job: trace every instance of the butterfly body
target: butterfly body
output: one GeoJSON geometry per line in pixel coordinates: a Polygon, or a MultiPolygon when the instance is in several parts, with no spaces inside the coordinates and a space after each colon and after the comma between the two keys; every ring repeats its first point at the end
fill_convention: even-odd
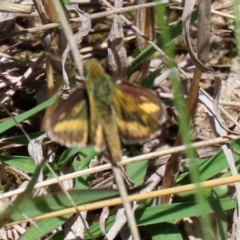
{"type": "Polygon", "coordinates": [[[86,89],[77,89],[70,95],[68,99],[62,102],[54,111],[48,122],[49,133],[50,137],[57,141],[62,145],[84,147],[90,144],[95,146],[96,150],[103,150],[106,144],[111,153],[116,153],[116,158],[121,158],[121,140],[125,143],[132,144],[145,142],[161,133],[159,123],[163,114],[163,107],[161,102],[155,94],[148,90],[125,83],[115,84],[104,71],[99,62],[95,60],[89,60],[86,65],[87,70],[86,83],[85,82],[86,89]]]}

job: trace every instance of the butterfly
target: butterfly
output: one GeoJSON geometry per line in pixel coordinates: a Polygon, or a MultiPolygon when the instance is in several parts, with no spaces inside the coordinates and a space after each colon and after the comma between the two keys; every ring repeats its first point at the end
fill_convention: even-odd
{"type": "Polygon", "coordinates": [[[124,144],[134,144],[147,142],[161,133],[161,128],[160,124],[164,113],[163,103],[152,91],[120,81],[116,83],[112,81],[110,77],[106,74],[101,65],[96,59],[91,59],[86,62],[87,75],[85,81],[85,87],[75,89],[66,100],[62,100],[54,110],[49,118],[47,123],[48,133],[51,138],[62,145],[69,147],[79,147],[83,148],[89,145],[93,145],[97,151],[102,151],[106,146],[113,152],[117,149],[121,149],[120,139],[124,144]]]}

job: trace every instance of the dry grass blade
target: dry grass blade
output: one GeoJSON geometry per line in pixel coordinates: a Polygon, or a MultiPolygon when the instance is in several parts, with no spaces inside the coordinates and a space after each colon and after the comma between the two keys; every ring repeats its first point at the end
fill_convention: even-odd
{"type": "MultiPolygon", "coordinates": [[[[136,26],[144,35],[144,36],[140,35],[137,32],[136,37],[139,49],[143,50],[148,44],[144,38],[145,35],[146,36],[151,40],[153,40],[155,38],[154,25],[155,24],[154,19],[154,9],[152,8],[145,8],[141,9],[138,9],[136,13],[136,17],[135,22],[136,20],[136,26]]],[[[139,5],[152,2],[153,1],[147,0],[138,0],[137,3],[139,5]]]]}
{"type": "MultiPolygon", "coordinates": [[[[155,24],[154,17],[154,8],[145,8],[141,9],[138,9],[136,13],[135,21],[136,23],[136,27],[145,35],[141,35],[138,33],[136,33],[136,38],[139,50],[143,50],[148,44],[149,43],[145,40],[145,36],[146,37],[152,41],[155,37],[155,32],[154,28],[155,24]]],[[[150,60],[144,63],[141,67],[137,76],[133,76],[136,80],[134,81],[138,84],[141,83],[146,77],[149,71],[150,61],[150,60]]],[[[137,2],[139,6],[143,4],[153,2],[151,1],[141,0],[137,1],[137,2]]]]}
{"type": "MultiPolygon", "coordinates": [[[[195,53],[192,46],[191,42],[190,33],[190,22],[191,14],[193,10],[195,4],[195,0],[186,0],[185,3],[182,17],[183,25],[183,33],[186,46],[189,52],[189,54],[192,60],[198,69],[202,72],[213,72],[211,68],[206,67],[201,61],[205,59],[199,59],[199,58],[195,53]]],[[[205,43],[206,47],[204,50],[204,57],[206,57],[206,54],[209,44],[207,44],[208,39],[204,37],[205,35],[205,31],[209,31],[210,30],[209,25],[209,14],[207,14],[207,10],[209,12],[210,10],[209,5],[209,1],[207,0],[205,1],[199,1],[199,11],[201,12],[199,16],[199,20],[203,25],[203,27],[201,27],[202,31],[200,32],[199,37],[201,40],[198,46],[201,49],[198,49],[199,52],[203,50],[204,46],[205,43]]]]}
{"type": "Polygon", "coordinates": [[[7,0],[0,2],[0,11],[3,12],[20,13],[24,13],[26,14],[31,13],[32,7],[32,5],[30,4],[22,4],[12,3],[8,0],[7,0]]]}
{"type": "MultiPolygon", "coordinates": [[[[129,67],[129,65],[127,57],[126,50],[124,46],[124,36],[122,22],[121,17],[114,13],[113,17],[113,21],[112,26],[110,32],[108,36],[108,64],[113,74],[115,79],[126,79],[127,75],[126,74],[129,67]]],[[[122,8],[122,1],[118,0],[117,1],[116,0],[113,8],[118,9],[122,8]]]]}
{"type": "MultiPolygon", "coordinates": [[[[75,5],[73,6],[67,6],[67,8],[70,12],[70,10],[74,10],[78,15],[81,21],[81,25],[78,29],[78,32],[74,34],[74,37],[77,44],[81,44],[83,37],[87,35],[91,29],[91,22],[88,14],[78,8],[79,7],[75,5]]],[[[65,69],[65,64],[69,53],[71,49],[69,44],[69,42],[63,52],[62,57],[62,68],[63,72],[62,72],[64,80],[65,85],[68,86],[69,84],[68,78],[69,68],[67,72],[65,69]]],[[[81,77],[84,78],[83,73],[83,69],[81,69],[81,77]]]]}

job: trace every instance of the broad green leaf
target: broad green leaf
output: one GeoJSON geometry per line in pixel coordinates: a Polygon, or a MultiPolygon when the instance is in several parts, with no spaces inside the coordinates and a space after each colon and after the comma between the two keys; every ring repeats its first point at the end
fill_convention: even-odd
{"type": "Polygon", "coordinates": [[[71,215],[66,215],[58,218],[57,218],[42,220],[38,222],[36,222],[36,224],[31,226],[21,237],[20,240],[38,239],[43,236],[65,223],[71,215]]]}
{"type": "MultiPolygon", "coordinates": [[[[196,202],[188,202],[184,203],[179,203],[163,205],[156,206],[150,207],[140,211],[138,210],[134,213],[137,221],[138,226],[157,224],[164,222],[168,222],[181,219],[186,217],[201,216],[202,212],[202,206],[196,205],[196,202]]],[[[221,200],[214,200],[205,202],[204,207],[204,212],[210,214],[218,211],[219,212],[235,208],[236,206],[236,199],[223,199],[221,200]]],[[[89,230],[93,236],[93,237],[97,237],[102,236],[100,229],[99,223],[96,223],[89,228],[89,230]]],[[[106,232],[110,229],[113,224],[115,220],[115,215],[108,218],[106,225],[106,232]]],[[[85,239],[91,239],[87,232],[85,235],[85,239]]]]}
{"type": "Polygon", "coordinates": [[[148,161],[146,160],[138,162],[129,164],[126,167],[128,177],[129,177],[134,184],[138,186],[142,184],[146,175],[148,165],[148,161]]]}
{"type": "Polygon", "coordinates": [[[25,171],[29,173],[34,173],[35,169],[36,171],[36,166],[32,158],[25,156],[17,156],[5,155],[1,155],[0,157],[0,161],[1,161],[7,164],[20,170],[25,171]]]}
{"type": "Polygon", "coordinates": [[[159,68],[155,70],[151,73],[141,82],[141,86],[145,88],[150,88],[148,89],[152,88],[152,86],[154,82],[155,79],[161,71],[163,69],[159,68]]]}
{"type": "Polygon", "coordinates": [[[179,230],[175,224],[171,222],[163,222],[159,224],[155,224],[151,225],[152,235],[152,240],[183,240],[183,239],[179,230]]]}
{"type": "MultiPolygon", "coordinates": [[[[223,151],[220,151],[208,159],[204,160],[199,160],[198,163],[198,167],[201,181],[205,181],[217,175],[223,171],[224,169],[228,168],[228,163],[223,151]]],[[[181,174],[177,180],[176,185],[177,186],[184,185],[190,183],[189,176],[189,172],[184,174],[182,177],[181,174]]],[[[238,152],[240,149],[240,140],[237,140],[230,143],[231,148],[236,149],[238,152]]],[[[233,151],[233,157],[235,161],[239,160],[240,158],[240,157],[237,153],[233,151]]]]}
{"type": "MultiPolygon", "coordinates": [[[[45,195],[40,197],[30,198],[26,199],[19,204],[17,210],[14,205],[14,204],[8,207],[5,211],[1,213],[1,219],[6,219],[6,218],[10,221],[19,221],[25,219],[22,213],[26,216],[30,218],[36,217],[48,213],[68,208],[72,206],[67,197],[63,192],[55,194],[49,195],[45,195]]],[[[111,198],[119,196],[118,191],[112,190],[73,190],[68,192],[76,205],[80,205],[94,202],[111,198]]]]}
{"type": "MultiPolygon", "coordinates": [[[[20,136],[12,137],[8,138],[5,140],[4,141],[4,142],[9,143],[21,144],[25,145],[29,143],[29,142],[28,138],[24,135],[22,135],[20,136]]],[[[35,132],[37,133],[32,133],[28,134],[28,136],[30,139],[34,139],[40,136],[46,132],[35,132]]]]}

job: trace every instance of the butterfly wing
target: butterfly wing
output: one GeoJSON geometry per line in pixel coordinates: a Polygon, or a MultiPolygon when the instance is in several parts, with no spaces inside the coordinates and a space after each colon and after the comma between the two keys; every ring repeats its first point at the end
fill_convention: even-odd
{"type": "Polygon", "coordinates": [[[105,145],[101,125],[98,123],[97,118],[90,118],[90,112],[94,114],[94,106],[90,106],[86,90],[81,88],[78,88],[72,92],[70,96],[65,100],[61,100],[57,106],[54,110],[47,123],[49,137],[58,142],[62,145],[69,147],[85,147],[89,144],[94,145],[97,150],[103,149],[105,145]],[[91,122],[91,126],[95,127],[89,127],[91,122]]]}
{"type": "Polygon", "coordinates": [[[163,118],[165,110],[165,108],[161,100],[156,96],[154,92],[141,87],[132,85],[127,83],[120,83],[118,85],[121,90],[129,96],[130,96],[132,101],[136,104],[143,110],[147,113],[151,115],[154,119],[156,121],[159,123],[162,123],[163,118]]]}
{"type": "Polygon", "coordinates": [[[72,92],[70,96],[65,100],[61,100],[56,107],[50,117],[47,124],[48,128],[48,133],[51,138],[56,141],[63,145],[70,147],[84,147],[88,144],[89,138],[89,104],[87,99],[87,95],[85,90],[79,88],[72,92]]]}
{"type": "Polygon", "coordinates": [[[125,83],[122,83],[115,88],[113,106],[116,116],[118,126],[122,141],[125,143],[133,144],[138,143],[143,143],[157,136],[161,131],[159,123],[163,114],[163,110],[162,105],[160,101],[155,94],[148,90],[125,83]]]}

